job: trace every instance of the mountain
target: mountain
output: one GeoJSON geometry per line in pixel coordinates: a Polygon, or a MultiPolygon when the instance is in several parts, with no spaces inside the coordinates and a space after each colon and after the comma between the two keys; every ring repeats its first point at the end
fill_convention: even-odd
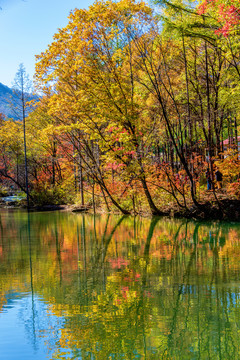
{"type": "Polygon", "coordinates": [[[7,117],[13,117],[11,109],[9,105],[9,101],[10,101],[12,96],[14,95],[12,90],[8,87],[0,83],[0,113],[4,114],[7,117]]]}
{"type": "MultiPolygon", "coordinates": [[[[21,110],[21,105],[21,101],[19,100],[20,96],[18,97],[15,91],[1,83],[0,84],[0,113],[2,113],[5,117],[12,118],[16,120],[18,119],[17,113],[20,111],[17,110],[21,110]],[[15,111],[13,111],[10,105],[10,103],[14,104],[15,111]]],[[[26,99],[27,101],[32,100],[37,100],[38,97],[33,95],[34,94],[26,94],[26,99]]],[[[20,118],[21,120],[21,111],[20,112],[20,118]]]]}

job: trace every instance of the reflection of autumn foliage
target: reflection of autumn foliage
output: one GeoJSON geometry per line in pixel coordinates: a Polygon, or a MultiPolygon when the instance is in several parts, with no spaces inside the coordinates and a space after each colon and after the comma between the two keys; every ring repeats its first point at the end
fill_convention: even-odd
{"type": "Polygon", "coordinates": [[[129,261],[125,259],[121,258],[116,258],[118,259],[109,259],[109,261],[111,265],[112,268],[115,269],[119,269],[124,266],[127,266],[129,263],[129,261]]]}
{"type": "Polygon", "coordinates": [[[219,255],[222,258],[229,258],[229,256],[231,260],[229,264],[230,269],[235,269],[237,272],[239,268],[240,248],[239,243],[239,233],[235,230],[230,230],[228,236],[228,240],[225,245],[224,247],[220,248],[219,255]]]}
{"type": "MultiPolygon", "coordinates": [[[[149,219],[101,215],[97,217],[64,213],[54,213],[30,214],[29,221],[25,213],[6,213],[2,219],[2,231],[0,259],[1,263],[0,285],[2,289],[1,308],[4,304],[4,294],[17,288],[19,292],[30,291],[31,274],[29,260],[31,255],[33,289],[48,305],[49,313],[66,319],[59,335],[59,342],[55,344],[56,352],[53,358],[63,358],[63,353],[74,351],[77,356],[87,359],[90,353],[100,360],[120,353],[130,359],[136,354],[155,360],[170,352],[173,359],[180,351],[184,358],[188,358],[198,333],[195,317],[199,316],[199,326],[201,330],[209,326],[209,331],[214,333],[215,322],[208,321],[212,311],[216,313],[219,306],[223,314],[220,320],[223,328],[227,310],[229,325],[229,341],[236,342],[234,327],[234,311],[238,315],[238,306],[234,302],[226,304],[225,294],[217,290],[224,284],[228,284],[228,296],[235,296],[237,290],[230,284],[237,281],[240,271],[238,258],[240,251],[239,239],[240,233],[239,226],[234,224],[200,223],[185,220],[161,219],[149,219]],[[31,240],[29,249],[28,235],[31,240]]],[[[209,340],[204,330],[199,340],[204,348],[209,340]]],[[[210,340],[214,347],[216,338],[210,340]]],[[[232,347],[230,353],[234,354],[232,347]]]]}
{"type": "Polygon", "coordinates": [[[4,296],[4,294],[0,294],[0,310],[1,310],[3,306],[6,302],[6,300],[4,296]]]}

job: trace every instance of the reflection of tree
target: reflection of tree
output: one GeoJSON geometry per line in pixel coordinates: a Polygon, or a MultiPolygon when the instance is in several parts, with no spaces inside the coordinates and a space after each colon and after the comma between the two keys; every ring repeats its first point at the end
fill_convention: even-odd
{"type": "MultiPolygon", "coordinates": [[[[196,275],[199,257],[199,228],[202,224],[198,223],[194,228],[193,237],[193,247],[189,255],[189,260],[185,262],[183,267],[185,270],[182,274],[182,281],[177,283],[179,288],[175,302],[173,302],[173,309],[167,348],[166,352],[170,353],[173,358],[177,354],[176,349],[180,349],[185,352],[185,356],[191,357],[195,352],[199,357],[212,358],[234,358],[236,353],[236,347],[229,344],[234,344],[233,332],[227,340],[229,332],[225,333],[225,321],[228,317],[229,307],[225,301],[227,295],[225,290],[220,293],[219,290],[222,286],[224,278],[226,278],[226,272],[219,267],[219,241],[216,241],[219,237],[219,226],[215,226],[214,232],[215,236],[214,247],[211,238],[209,244],[212,250],[212,255],[210,259],[205,258],[205,263],[208,264],[208,280],[207,285],[201,281],[201,277],[196,275]],[[181,328],[178,327],[181,322],[181,328]],[[224,344],[224,353],[223,350],[223,342],[224,344]],[[195,332],[195,336],[191,335],[195,332]],[[222,276],[220,280],[220,273],[222,276]]],[[[223,265],[226,260],[223,259],[223,265]]]]}
{"type": "MultiPolygon", "coordinates": [[[[65,358],[61,351],[86,359],[92,356],[103,360],[111,357],[133,359],[138,356],[143,359],[204,358],[239,358],[238,330],[240,311],[238,286],[240,270],[239,258],[240,252],[240,229],[236,225],[216,223],[197,222],[156,218],[148,219],[108,216],[94,217],[87,215],[76,216],[60,213],[52,214],[30,214],[30,239],[35,308],[37,310],[37,297],[43,297],[57,318],[64,316],[65,321],[55,343],[48,346],[56,348],[55,358],[65,358]]],[[[0,282],[3,292],[7,293],[18,278],[18,291],[31,290],[31,280],[29,276],[29,245],[27,241],[27,230],[25,217],[25,228],[21,225],[20,216],[10,215],[2,218],[0,282]]],[[[40,314],[35,311],[35,328],[37,329],[40,314]]]]}
{"type": "MultiPolygon", "coordinates": [[[[156,226],[159,219],[158,217],[153,217],[150,224],[148,233],[144,249],[144,257],[145,265],[143,269],[142,278],[142,284],[139,298],[138,303],[136,309],[137,309],[136,314],[136,323],[138,318],[140,317],[142,325],[141,328],[142,335],[143,339],[144,349],[144,356],[147,360],[147,353],[146,328],[147,328],[146,323],[148,319],[145,319],[144,302],[144,298],[147,290],[147,269],[149,264],[150,258],[150,246],[154,230],[156,226]]],[[[134,351],[134,347],[132,345],[132,351],[134,351]]],[[[135,340],[136,342],[137,337],[137,335],[135,340]]]]}
{"type": "MultiPolygon", "coordinates": [[[[170,332],[168,338],[168,347],[170,348],[174,348],[174,335],[176,330],[178,313],[179,313],[179,309],[181,301],[181,297],[185,289],[188,289],[189,285],[189,279],[192,265],[194,260],[196,256],[196,248],[199,224],[197,224],[194,229],[193,238],[193,242],[194,246],[190,254],[190,256],[187,264],[186,269],[182,276],[182,280],[180,284],[179,283],[179,288],[176,292],[177,295],[175,305],[173,309],[173,313],[172,320],[170,327],[170,332]]],[[[187,309],[186,316],[185,329],[187,325],[188,324],[189,310],[190,305],[189,301],[189,297],[188,295],[187,309]]],[[[187,224],[189,223],[186,223],[186,227],[185,234],[186,234],[185,239],[186,241],[187,231],[187,224]]]]}
{"type": "MultiPolygon", "coordinates": [[[[145,244],[143,256],[144,265],[142,277],[142,281],[137,284],[138,294],[134,290],[125,291],[121,284],[123,281],[122,276],[128,276],[131,271],[124,271],[123,274],[118,274],[114,277],[113,282],[108,283],[104,297],[100,296],[101,301],[96,304],[94,300],[88,311],[87,319],[91,319],[90,325],[87,321],[86,328],[86,332],[81,325],[81,332],[92,333],[95,329],[94,336],[90,336],[84,339],[84,343],[81,347],[81,354],[87,355],[87,348],[91,349],[90,352],[103,359],[107,358],[111,355],[116,357],[120,350],[128,359],[134,358],[134,352],[137,348],[136,342],[141,338],[141,342],[145,355],[147,354],[145,328],[146,316],[149,310],[145,309],[147,303],[146,293],[147,270],[149,262],[149,253],[150,245],[154,230],[159,220],[158,218],[153,218],[150,224],[146,242],[145,244]],[[111,326],[110,330],[106,331],[106,325],[111,326]],[[118,313],[121,312],[121,320],[118,313]],[[102,323],[105,318],[106,324],[102,323]],[[91,344],[94,338],[95,343],[91,344]],[[99,349],[96,348],[99,343],[99,349]],[[113,335],[117,333],[117,337],[113,335]],[[99,328],[102,331],[99,333],[99,328]],[[105,340],[103,345],[103,338],[105,340]]],[[[124,219],[123,216],[115,225],[101,248],[103,256],[102,261],[106,256],[106,245],[108,246],[116,229],[124,219]]],[[[77,339],[79,334],[79,329],[74,329],[75,338],[77,339]]]]}
{"type": "Polygon", "coordinates": [[[59,268],[59,286],[61,286],[62,282],[62,267],[61,250],[61,245],[59,241],[58,230],[58,225],[55,217],[54,221],[55,227],[54,231],[55,235],[56,247],[56,251],[57,257],[59,268]]]}
{"type": "Polygon", "coordinates": [[[31,296],[32,318],[31,316],[31,320],[32,328],[30,331],[30,334],[32,334],[33,340],[33,346],[35,350],[36,348],[36,342],[37,344],[36,337],[35,318],[35,313],[34,294],[33,274],[32,257],[31,238],[31,231],[30,222],[29,211],[27,214],[27,234],[29,253],[29,262],[30,276],[31,296]]]}
{"type": "MultiPolygon", "coordinates": [[[[99,250],[98,254],[96,258],[96,262],[94,266],[95,267],[100,261],[101,265],[100,266],[104,263],[107,252],[108,247],[113,237],[113,236],[117,229],[123,221],[127,216],[125,215],[123,215],[117,222],[113,228],[108,236],[105,235],[102,239],[103,241],[99,250]]],[[[106,235],[106,232],[105,233],[106,235]]]]}

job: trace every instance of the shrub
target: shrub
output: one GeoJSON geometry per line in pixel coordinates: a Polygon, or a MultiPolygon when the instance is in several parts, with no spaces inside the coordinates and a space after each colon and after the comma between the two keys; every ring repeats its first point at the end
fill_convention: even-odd
{"type": "Polygon", "coordinates": [[[40,206],[47,205],[53,205],[66,204],[70,202],[70,196],[60,187],[55,187],[57,186],[53,187],[43,187],[36,189],[34,189],[31,193],[32,202],[36,205],[40,206]]]}

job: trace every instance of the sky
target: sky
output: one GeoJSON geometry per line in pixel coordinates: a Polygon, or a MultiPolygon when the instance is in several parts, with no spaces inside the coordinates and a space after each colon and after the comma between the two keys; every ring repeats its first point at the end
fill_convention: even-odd
{"type": "Polygon", "coordinates": [[[32,80],[35,64],[35,56],[46,50],[48,45],[52,42],[54,34],[61,28],[67,25],[69,12],[77,8],[88,8],[95,0],[0,0],[0,82],[8,87],[12,87],[16,73],[20,63],[24,64],[27,73],[32,80]]]}

